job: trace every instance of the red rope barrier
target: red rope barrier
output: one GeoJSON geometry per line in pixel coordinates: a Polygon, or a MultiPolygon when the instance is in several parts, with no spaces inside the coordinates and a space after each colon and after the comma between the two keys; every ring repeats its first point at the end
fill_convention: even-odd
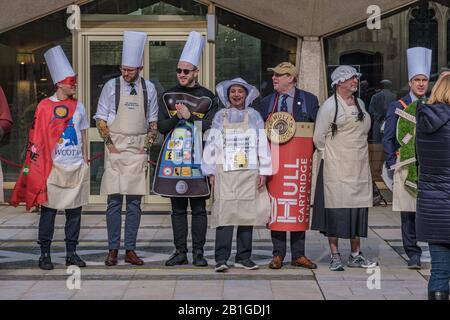
{"type": "MultiPolygon", "coordinates": [[[[17,168],[21,168],[24,166],[6,159],[0,156],[0,162],[1,162],[7,165],[17,168]]],[[[88,161],[90,163],[104,156],[104,152],[100,152],[91,157],[88,161]]],[[[148,163],[154,165],[156,165],[156,162],[149,160],[148,163]]]]}

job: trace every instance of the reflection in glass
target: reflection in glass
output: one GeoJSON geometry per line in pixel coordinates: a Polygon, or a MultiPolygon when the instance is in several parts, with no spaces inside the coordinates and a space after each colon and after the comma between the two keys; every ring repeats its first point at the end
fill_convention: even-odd
{"type": "Polygon", "coordinates": [[[110,79],[115,78],[121,75],[119,68],[121,64],[122,46],[122,41],[92,41],[90,44],[90,115],[91,127],[95,127],[95,122],[93,118],[96,112],[99,98],[104,84],[110,79]]]}
{"type": "MultiPolygon", "coordinates": [[[[104,156],[98,158],[90,163],[90,195],[100,195],[100,189],[101,181],[104,170],[104,156]]],[[[104,152],[104,142],[90,142],[90,157],[91,159],[104,152]]]]}
{"type": "MultiPolygon", "coordinates": [[[[2,139],[0,145],[0,155],[5,158],[19,165],[23,163],[29,131],[33,120],[36,107],[40,101],[54,93],[54,86],[46,66],[42,64],[44,60],[43,53],[53,46],[61,45],[69,61],[72,61],[72,36],[66,25],[67,14],[65,9],[0,34],[0,54],[1,60],[0,84],[7,98],[14,124],[11,133],[2,139]],[[45,74],[49,75],[45,78],[40,75],[45,74]]],[[[16,182],[20,169],[3,163],[4,182],[16,182]]],[[[10,191],[6,191],[5,198],[7,201],[10,191]]]]}
{"type": "Polygon", "coordinates": [[[272,67],[284,61],[288,61],[295,64],[296,60],[297,42],[296,38],[287,35],[275,30],[233,14],[227,11],[221,9],[217,9],[216,13],[219,25],[216,43],[216,84],[223,80],[230,79],[237,77],[242,77],[261,91],[261,95],[265,96],[273,92],[273,88],[271,78],[273,74],[266,69],[272,67]]]}

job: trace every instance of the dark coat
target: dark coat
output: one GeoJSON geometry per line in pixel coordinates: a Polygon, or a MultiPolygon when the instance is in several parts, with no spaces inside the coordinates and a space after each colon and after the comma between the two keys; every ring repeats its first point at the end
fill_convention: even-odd
{"type": "Polygon", "coordinates": [[[417,111],[417,127],[416,132],[417,154],[419,166],[419,176],[416,221],[416,226],[417,240],[427,242],[433,244],[450,244],[450,105],[440,104],[438,105],[419,105],[417,111]]]}
{"type": "MultiPolygon", "coordinates": [[[[315,122],[315,121],[319,107],[318,98],[311,93],[296,88],[293,106],[294,119],[298,122],[315,122]],[[306,117],[303,115],[302,108],[306,104],[306,117]]],[[[272,111],[278,94],[274,93],[267,96],[262,99],[261,104],[259,110],[265,122],[272,111]]],[[[274,112],[277,112],[276,108],[274,112]]]]}

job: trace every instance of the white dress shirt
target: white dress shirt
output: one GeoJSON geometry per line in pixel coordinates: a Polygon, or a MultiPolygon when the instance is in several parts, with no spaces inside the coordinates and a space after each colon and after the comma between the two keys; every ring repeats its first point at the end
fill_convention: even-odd
{"type": "MultiPolygon", "coordinates": [[[[115,97],[115,79],[110,79],[104,86],[101,93],[98,103],[97,111],[93,118],[96,120],[101,119],[107,122],[107,125],[110,126],[115,119],[116,114],[115,97]]],[[[157,121],[158,111],[157,97],[157,93],[154,85],[150,81],[146,80],[145,81],[147,88],[148,98],[147,121],[152,122],[157,121]]],[[[129,82],[125,82],[125,93],[130,94],[131,90],[131,86],[129,82]]],[[[136,92],[138,92],[141,82],[140,77],[134,82],[136,92]]]]}

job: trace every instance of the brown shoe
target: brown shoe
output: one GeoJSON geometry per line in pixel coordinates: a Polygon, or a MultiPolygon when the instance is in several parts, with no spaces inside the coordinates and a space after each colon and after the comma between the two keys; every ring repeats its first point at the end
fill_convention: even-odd
{"type": "Polygon", "coordinates": [[[117,265],[118,259],[118,250],[109,250],[109,252],[105,260],[105,265],[108,266],[112,266],[117,265]]]}
{"type": "Polygon", "coordinates": [[[127,250],[126,253],[125,258],[125,262],[128,263],[135,265],[143,265],[144,263],[144,261],[140,259],[137,255],[134,250],[127,250]]]}
{"type": "Polygon", "coordinates": [[[301,256],[294,260],[293,259],[291,263],[293,266],[302,267],[308,269],[317,269],[317,265],[310,260],[305,256],[301,256]]]}
{"type": "Polygon", "coordinates": [[[283,257],[279,256],[273,256],[273,258],[269,265],[269,268],[272,269],[280,269],[283,265],[283,257]]]}

